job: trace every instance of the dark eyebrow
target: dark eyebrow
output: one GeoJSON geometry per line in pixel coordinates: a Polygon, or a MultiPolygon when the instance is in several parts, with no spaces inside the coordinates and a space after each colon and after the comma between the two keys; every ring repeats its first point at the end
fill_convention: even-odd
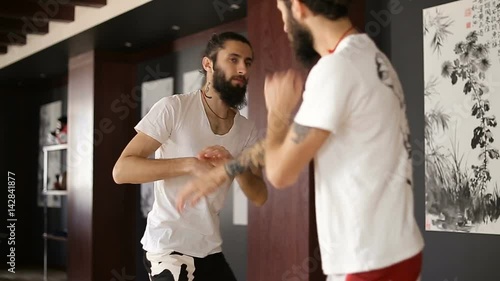
{"type": "MultiPolygon", "coordinates": [[[[232,53],[228,55],[230,56],[234,56],[239,58],[243,57],[242,56],[236,53],[232,53]]],[[[249,57],[245,58],[245,61],[248,62],[248,61],[253,62],[253,58],[249,57]]]]}

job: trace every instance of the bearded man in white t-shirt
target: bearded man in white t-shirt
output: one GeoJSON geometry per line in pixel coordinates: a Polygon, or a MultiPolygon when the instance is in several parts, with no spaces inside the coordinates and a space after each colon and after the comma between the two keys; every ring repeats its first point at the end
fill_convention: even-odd
{"type": "Polygon", "coordinates": [[[417,281],[420,277],[424,242],[414,216],[413,201],[411,147],[409,143],[409,132],[403,91],[399,79],[390,62],[367,35],[358,33],[348,17],[350,0],[277,0],[277,6],[282,15],[284,27],[297,57],[306,67],[311,67],[305,86],[300,74],[292,70],[267,76],[264,89],[268,116],[267,138],[259,142],[236,159],[216,168],[187,184],[177,200],[178,210],[190,210],[187,204],[196,207],[198,201],[218,189],[218,184],[237,175],[251,167],[265,166],[267,178],[277,188],[286,188],[295,183],[299,174],[313,159],[315,170],[315,201],[318,235],[323,271],[330,281],[417,281]],[[303,100],[297,114],[291,117],[302,95],[303,100]]]}
{"type": "MultiPolygon", "coordinates": [[[[174,281],[183,280],[206,281],[211,280],[232,281],[237,280],[222,254],[222,242],[219,225],[219,213],[222,207],[232,179],[220,183],[216,192],[206,197],[195,207],[181,214],[176,210],[175,199],[178,192],[195,174],[208,171],[241,153],[244,149],[252,146],[258,137],[255,124],[239,114],[239,109],[246,104],[245,96],[247,83],[253,59],[253,51],[249,41],[244,37],[232,31],[213,35],[207,44],[202,61],[202,71],[207,81],[200,90],[190,93],[165,97],[155,104],[147,114],[135,127],[137,134],[129,143],[115,164],[113,176],[117,183],[132,183],[136,184],[154,181],[154,192],[155,200],[152,209],[147,218],[147,224],[144,235],[141,240],[145,254],[145,265],[152,281],[174,281]],[[155,159],[147,158],[155,151],[155,159]]],[[[267,200],[267,188],[264,182],[259,168],[246,170],[235,178],[248,199],[259,207],[267,200]]]]}

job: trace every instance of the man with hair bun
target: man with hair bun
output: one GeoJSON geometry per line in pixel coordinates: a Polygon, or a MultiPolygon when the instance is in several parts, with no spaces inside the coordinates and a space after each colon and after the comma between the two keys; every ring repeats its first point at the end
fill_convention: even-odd
{"type": "MultiPolygon", "coordinates": [[[[253,123],[241,115],[239,111],[245,104],[246,89],[253,60],[253,52],[250,42],[243,36],[233,32],[218,33],[210,38],[203,55],[201,72],[205,75],[205,85],[197,91],[163,98],[155,104],[147,114],[135,127],[137,134],[128,144],[117,161],[113,170],[113,176],[116,183],[129,183],[136,184],[154,181],[154,193],[155,199],[152,210],[148,215],[146,229],[141,241],[145,252],[144,259],[146,268],[152,281],[235,281],[236,279],[222,252],[222,240],[220,232],[219,213],[223,206],[232,179],[221,183],[216,191],[199,202],[196,208],[192,208],[182,214],[177,211],[175,204],[176,195],[183,185],[196,175],[208,171],[241,153],[244,149],[252,146],[257,138],[257,130],[253,123]],[[155,159],[147,159],[155,151],[155,159]]],[[[248,199],[256,205],[261,206],[267,199],[267,189],[260,169],[249,169],[235,178],[248,199]]]]}
{"type": "Polygon", "coordinates": [[[403,90],[392,64],[367,35],[358,32],[348,17],[350,0],[277,0],[277,7],[281,13],[284,26],[298,60],[310,70],[305,85],[300,74],[293,70],[271,74],[266,77],[264,89],[269,118],[266,138],[244,152],[241,156],[194,179],[185,186],[177,201],[178,208],[182,210],[215,191],[220,183],[247,170],[265,166],[267,176],[271,184],[281,190],[296,183],[300,173],[313,159],[315,170],[315,203],[318,234],[323,271],[330,281],[420,281],[424,242],[414,216],[411,146],[403,90]],[[301,98],[303,99],[297,114],[292,115],[301,98]]]}

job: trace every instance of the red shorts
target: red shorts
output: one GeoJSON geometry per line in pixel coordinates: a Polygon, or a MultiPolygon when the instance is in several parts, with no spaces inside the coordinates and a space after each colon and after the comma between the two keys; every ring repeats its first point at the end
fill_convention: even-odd
{"type": "Polygon", "coordinates": [[[422,253],[420,253],[408,259],[388,267],[371,271],[344,275],[335,275],[329,276],[328,281],[416,281],[420,280],[420,276],[422,265],[422,253]]]}

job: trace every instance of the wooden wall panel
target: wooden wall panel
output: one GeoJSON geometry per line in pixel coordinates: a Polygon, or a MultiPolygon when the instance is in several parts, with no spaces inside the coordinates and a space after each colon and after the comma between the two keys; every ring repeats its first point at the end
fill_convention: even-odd
{"type": "Polygon", "coordinates": [[[127,58],[117,59],[113,55],[96,53],[94,112],[94,163],[93,232],[94,248],[93,271],[94,280],[110,280],[114,278],[120,280],[114,275],[130,277],[135,276],[135,270],[136,216],[136,197],[138,193],[138,186],[128,185],[116,185],[112,177],[112,169],[121,152],[131,138],[135,135],[134,126],[137,120],[137,110],[139,106],[139,97],[134,87],[136,79],[137,68],[135,64],[126,63],[127,58]]]}
{"type": "Polygon", "coordinates": [[[70,59],[68,86],[68,100],[69,156],[68,178],[69,202],[68,231],[69,243],[68,278],[73,281],[96,281],[129,278],[135,276],[135,218],[137,189],[129,186],[117,186],[112,179],[112,168],[121,151],[133,135],[133,124],[136,120],[137,96],[134,90],[137,69],[135,63],[128,63],[125,57],[121,59],[114,54],[103,55],[92,51],[70,59]],[[124,106],[126,107],[127,116],[120,109],[124,106]],[[128,97],[130,102],[123,102],[128,97]]]}
{"type": "Polygon", "coordinates": [[[351,6],[349,15],[351,20],[358,30],[364,32],[365,28],[366,16],[366,0],[353,0],[351,6]]]}
{"type": "MultiPolygon", "coordinates": [[[[310,203],[309,172],[305,169],[296,185],[282,192],[271,187],[268,202],[261,208],[249,206],[248,243],[248,281],[273,280],[290,280],[299,273],[300,280],[309,280],[309,269],[302,270],[302,265],[309,256],[310,239],[316,239],[310,236],[310,214],[309,209],[310,203]]],[[[256,121],[258,127],[263,130],[266,126],[266,112],[263,94],[263,89],[265,73],[288,68],[296,64],[293,59],[289,41],[283,30],[283,25],[280,13],[276,7],[276,1],[262,0],[253,0],[248,2],[248,11],[247,22],[249,39],[253,45],[256,59],[253,65],[249,88],[249,112],[250,118],[256,121]]]]}
{"type": "Polygon", "coordinates": [[[68,191],[68,276],[68,280],[75,281],[92,281],[93,243],[92,237],[93,225],[92,219],[93,197],[93,151],[94,97],[94,52],[92,51],[69,59],[68,90],[68,175],[67,179],[68,191]]]}

